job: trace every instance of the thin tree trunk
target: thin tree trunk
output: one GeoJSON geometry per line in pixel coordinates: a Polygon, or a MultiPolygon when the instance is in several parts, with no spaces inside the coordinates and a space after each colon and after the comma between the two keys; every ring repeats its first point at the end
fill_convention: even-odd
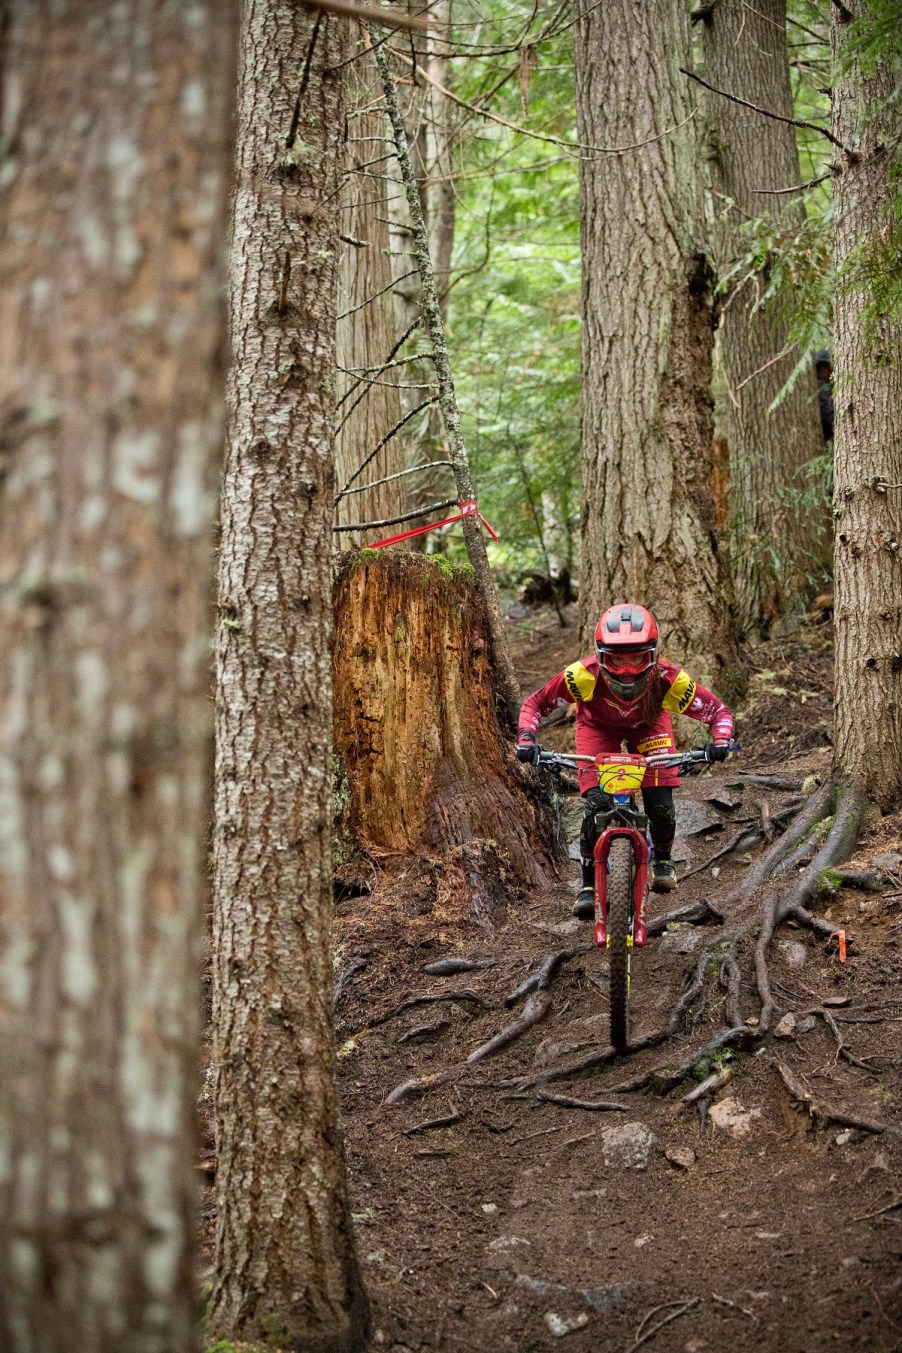
{"type": "Polygon", "coordinates": [[[331,995],[331,562],[336,295],[343,121],[342,78],[331,71],[348,54],[347,21],[309,11],[291,0],[245,0],[239,76],[238,144],[231,294],[230,430],[223,493],[219,595],[214,930],[214,1021],[218,1150],[216,1270],[211,1323],[215,1335],[305,1350],[357,1350],[366,1343],[367,1309],[353,1243],[335,1087],[331,995]]]}
{"type": "MultiPolygon", "coordinates": [[[[799,352],[789,348],[787,323],[771,310],[755,310],[765,277],[750,278],[728,296],[723,314],[721,350],[728,395],[731,494],[734,538],[731,561],[740,622],[745,633],[762,637],[787,608],[799,605],[829,567],[826,505],[819,504],[805,473],[813,458],[824,453],[813,362],[773,411],[769,409],[798,362],[799,352]]],[[[794,128],[714,95],[705,98],[711,135],[711,168],[716,224],[714,233],[717,270],[722,276],[748,249],[740,227],[748,218],[769,213],[777,226],[797,227],[804,217],[804,207],[791,194],[777,195],[799,183],[801,177],[794,128]]],[[[720,0],[705,12],[705,72],[713,85],[790,118],[793,112],[786,44],[786,0],[760,0],[751,7],[743,0],[720,0]]]]}
{"type": "MultiPolygon", "coordinates": [[[[369,453],[400,422],[402,409],[395,367],[378,372],[392,351],[397,337],[387,199],[403,190],[387,179],[398,177],[390,145],[385,139],[384,113],[365,109],[379,102],[379,82],[371,54],[363,52],[370,44],[364,28],[352,26],[352,53],[358,57],[346,67],[349,109],[341,233],[346,237],[340,246],[337,337],[338,397],[335,455],[337,485],[340,490],[351,479],[369,453]],[[370,380],[345,373],[370,367],[370,380]]],[[[405,467],[403,431],[390,438],[353,486],[355,491],[340,499],[336,511],[336,525],[395,517],[408,507],[404,480],[398,478],[361,492],[360,487],[395,474],[405,467]]],[[[341,548],[366,545],[386,533],[380,531],[341,535],[341,548]]],[[[401,381],[410,381],[404,367],[401,381]]]]}
{"type": "MultiPolygon", "coordinates": [[[[864,322],[866,293],[849,281],[839,288],[834,307],[835,347],[835,607],[836,665],[835,770],[886,809],[902,798],[902,489],[902,330],[888,319],[864,322]]],[[[898,107],[898,79],[880,65],[873,76],[840,78],[834,85],[833,133],[854,153],[842,155],[842,172],[836,181],[835,266],[841,273],[857,246],[881,245],[888,232],[893,187],[888,177],[893,162],[884,145],[898,129],[888,123],[890,114],[872,115],[893,94],[898,107]]],[[[867,0],[833,8],[833,42],[836,58],[847,52],[849,19],[867,12],[867,0]]]]}
{"type": "Polygon", "coordinates": [[[576,45],[576,84],[579,139],[586,144],[612,146],[656,138],[640,149],[615,157],[585,158],[581,164],[583,275],[583,492],[580,599],[584,642],[589,642],[600,611],[618,600],[642,602],[655,612],[666,648],[717,684],[729,686],[737,680],[738,659],[731,629],[730,587],[713,522],[711,376],[713,278],[702,245],[697,133],[685,77],[677,69],[689,59],[688,13],[681,0],[611,0],[602,7],[581,0],[576,45]]]}
{"type": "MultiPolygon", "coordinates": [[[[418,95],[422,108],[422,156],[419,168],[420,190],[442,318],[447,319],[447,297],[450,280],[455,224],[456,204],[454,184],[453,121],[450,101],[421,79],[418,95]]],[[[429,12],[437,27],[428,34],[425,65],[431,77],[446,88],[450,79],[447,38],[452,20],[452,0],[437,0],[429,12]]],[[[428,411],[423,436],[410,440],[409,457],[411,465],[428,465],[447,458],[447,444],[440,407],[433,405],[428,411]]],[[[408,509],[442,500],[453,481],[448,467],[419,470],[409,480],[408,509]]],[[[419,538],[427,551],[434,550],[442,537],[431,534],[419,538]]],[[[428,361],[421,364],[426,379],[434,379],[434,370],[428,361]]]]}
{"type": "MultiPolygon", "coordinates": [[[[435,275],[429,252],[428,236],[417,186],[410,161],[405,130],[398,105],[397,94],[384,48],[377,46],[376,56],[397,157],[410,211],[413,244],[420,278],[424,324],[429,336],[439,389],[439,398],[459,502],[475,501],[475,490],[464,440],[451,372],[435,275]]],[[[473,568],[475,584],[486,611],[500,700],[510,725],[515,725],[521,701],[519,686],[514,671],[492,578],[481,524],[474,512],[465,516],[462,524],[469,560],[473,568]]]]}
{"type": "Polygon", "coordinates": [[[194,1158],[205,790],[209,765],[208,658],[210,539],[222,427],[222,256],[225,245],[237,5],[200,0],[188,7],[76,0],[62,6],[20,0],[6,14],[0,313],[0,575],[0,1347],[8,1353],[182,1353],[196,1346],[196,1290],[192,1260],[196,1207],[194,1158]]]}

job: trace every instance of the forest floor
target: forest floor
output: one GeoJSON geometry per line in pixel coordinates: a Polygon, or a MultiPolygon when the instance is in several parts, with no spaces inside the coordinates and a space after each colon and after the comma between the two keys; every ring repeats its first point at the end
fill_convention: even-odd
{"type": "MultiPolygon", "coordinates": [[[[733,1073],[705,1115],[680,1103],[692,1079],[665,1094],[616,1088],[655,1066],[673,1065],[707,1040],[722,1020],[712,1001],[695,1029],[569,1080],[519,1091],[513,1083],[565,1058],[608,1045],[603,953],[591,947],[591,927],[570,918],[578,867],[572,862],[545,895],[513,901],[494,932],[439,923],[403,896],[360,897],[339,903],[336,921],[337,971],[349,979],[336,1009],[340,1075],[351,1194],[360,1256],[373,1307],[375,1347],[399,1353],[439,1350],[651,1350],[655,1352],[902,1350],[902,1063],[899,1034],[902,1017],[902,879],[897,876],[879,895],[842,890],[826,906],[826,915],[855,940],[845,961],[810,932],[783,925],[775,938],[771,968],[779,1017],[796,1012],[794,1032],[721,1057],[733,1073]],[[578,951],[554,976],[546,1018],[503,1051],[474,1065],[455,1082],[388,1107],[385,1096],[405,1080],[454,1067],[512,1018],[504,999],[542,957],[567,947],[578,951]],[[788,1094],[777,1064],[797,1074],[820,1103],[888,1125],[882,1134],[811,1119],[788,1094]],[[429,977],[423,965],[453,955],[493,962],[458,976],[429,977]],[[803,1013],[824,1003],[838,1016],[856,1065],[840,1058],[828,1024],[803,1013]],[[547,1091],[573,1099],[599,1098],[619,1106],[602,1113],[542,1099],[547,1091]],[[465,990],[478,997],[416,1005],[392,1015],[406,999],[465,990]]],[[[680,837],[680,874],[705,863],[766,798],[773,813],[793,795],[741,781],[740,770],[823,780],[830,771],[831,665],[829,627],[805,624],[793,636],[753,650],[750,692],[738,709],[743,758],[684,781],[678,795],[684,827],[692,828],[690,803],[705,828],[680,837]],[[725,788],[733,806],[709,798],[725,788]]],[[[633,966],[633,1035],[659,1027],[680,996],[695,949],[712,937],[712,928],[676,925],[636,954],[633,966]]],[[[534,689],[578,655],[574,619],[562,630],[554,614],[516,611],[509,624],[525,692],[534,689]]],[[[753,857],[734,853],[685,879],[675,897],[651,897],[652,916],[697,898],[726,899],[753,857]]],[[[902,848],[902,816],[872,820],[858,841],[856,867],[902,848]]],[[[753,984],[744,979],[740,1005],[746,1018],[759,1010],[753,984]]],[[[571,725],[541,736],[546,744],[567,747],[571,725]]],[[[578,800],[567,813],[578,824],[578,800]]]]}

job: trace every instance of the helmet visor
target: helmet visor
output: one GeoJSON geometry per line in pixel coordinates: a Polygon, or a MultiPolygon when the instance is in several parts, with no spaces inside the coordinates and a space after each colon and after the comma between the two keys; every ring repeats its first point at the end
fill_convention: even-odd
{"type": "Polygon", "coordinates": [[[610,672],[627,676],[638,676],[645,672],[653,663],[652,653],[647,651],[618,653],[612,652],[603,652],[600,656],[601,664],[610,672]]]}

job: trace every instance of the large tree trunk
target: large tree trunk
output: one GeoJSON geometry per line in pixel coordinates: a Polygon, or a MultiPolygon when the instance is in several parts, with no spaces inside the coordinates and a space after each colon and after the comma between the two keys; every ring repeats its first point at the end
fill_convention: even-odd
{"type": "Polygon", "coordinates": [[[601,6],[581,0],[576,46],[577,110],[580,142],[607,147],[654,140],[619,157],[586,155],[581,164],[583,275],[583,504],[581,528],[581,606],[583,635],[589,641],[600,611],[620,599],[641,602],[654,609],[666,648],[716,684],[730,686],[738,673],[727,574],[714,529],[711,490],[712,453],[711,374],[712,327],[711,274],[702,246],[697,137],[681,66],[689,62],[688,12],[681,0],[612,0],[601,6]]]}
{"type": "MultiPolygon", "coordinates": [[[[835,769],[886,809],[902,798],[902,532],[900,525],[902,463],[902,327],[884,318],[865,320],[866,294],[849,280],[839,288],[834,307],[835,437],[835,600],[836,672],[835,769]]],[[[899,81],[882,66],[871,77],[839,79],[834,86],[834,133],[847,149],[836,185],[835,266],[842,273],[856,247],[883,249],[890,229],[891,195],[898,188],[888,181],[893,160],[884,147],[897,131],[888,112],[874,116],[874,109],[898,107],[899,81]]],[[[867,12],[867,0],[853,0],[832,10],[835,56],[846,55],[849,19],[867,12]]]]}
{"type": "MultiPolygon", "coordinates": [[[[338,297],[339,317],[337,326],[338,400],[335,452],[336,482],[340,492],[359,471],[366,457],[401,421],[401,404],[395,367],[378,370],[389,358],[397,339],[388,217],[390,197],[401,190],[388,179],[397,177],[382,111],[365,111],[378,102],[379,84],[365,28],[352,27],[352,50],[357,58],[348,67],[348,136],[343,197],[338,297]],[[361,373],[369,368],[369,380],[361,373]]],[[[336,506],[336,524],[397,518],[406,506],[405,479],[397,479],[360,492],[362,487],[398,473],[405,467],[403,429],[390,438],[336,506]]],[[[381,529],[356,534],[342,533],[338,538],[341,548],[365,545],[391,532],[381,529]]],[[[410,258],[402,272],[413,266],[410,258]]]]}
{"type": "Polygon", "coordinates": [[[441,916],[492,925],[498,905],[514,891],[541,886],[549,881],[549,824],[529,790],[532,773],[514,762],[499,722],[486,616],[466,568],[453,570],[444,563],[409,553],[346,561],[337,586],[334,658],[336,746],[350,793],[349,823],[357,846],[379,858],[390,884],[399,867],[405,872],[404,894],[420,908],[435,908],[441,916]],[[411,856],[425,864],[418,876],[410,873],[411,856]]]}
{"type": "Polygon", "coordinates": [[[6,13],[0,261],[0,444],[3,454],[0,494],[0,1064],[0,1347],[9,1353],[175,1353],[195,1347],[196,1294],[191,1251],[196,1212],[194,1150],[205,791],[209,766],[208,657],[210,538],[221,436],[223,308],[221,304],[237,6],[198,0],[189,7],[77,0],[61,6],[18,0],[6,13]]]}
{"type": "Polygon", "coordinates": [[[214,1023],[219,1164],[216,1271],[211,1328],[220,1337],[270,1341],[292,1349],[354,1351],[366,1342],[367,1311],[352,1238],[335,1086],[331,1000],[330,667],[335,329],[343,107],[341,79],[330,72],[348,53],[346,21],[310,11],[290,0],[246,0],[239,77],[238,145],[231,297],[230,431],[223,493],[219,595],[214,932],[214,1023]]]}
{"type": "MultiPolygon", "coordinates": [[[[729,295],[723,314],[721,350],[728,393],[731,499],[734,539],[731,560],[740,623],[747,634],[762,637],[787,608],[799,604],[828,568],[827,508],[814,502],[804,470],[823,450],[814,367],[812,362],[772,413],[769,409],[798,362],[798,350],[788,350],[788,324],[772,310],[755,310],[765,277],[749,278],[729,295]]],[[[740,227],[750,217],[769,213],[777,226],[799,226],[805,213],[796,196],[780,194],[799,183],[800,173],[794,128],[712,94],[706,98],[711,133],[711,169],[718,225],[714,231],[717,270],[722,276],[748,249],[740,227]]],[[[719,0],[705,12],[706,75],[713,85],[789,118],[793,113],[786,45],[786,0],[719,0]]]]}

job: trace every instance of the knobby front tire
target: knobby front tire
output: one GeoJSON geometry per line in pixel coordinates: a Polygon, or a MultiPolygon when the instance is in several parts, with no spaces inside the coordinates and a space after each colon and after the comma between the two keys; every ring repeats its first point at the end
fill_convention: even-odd
{"type": "Polygon", "coordinates": [[[630,953],[629,945],[631,905],[634,876],[634,857],[631,843],[627,838],[613,840],[609,853],[610,871],[607,877],[607,925],[610,997],[610,1033],[612,1046],[618,1051],[627,1050],[629,1037],[629,987],[630,953]]]}

